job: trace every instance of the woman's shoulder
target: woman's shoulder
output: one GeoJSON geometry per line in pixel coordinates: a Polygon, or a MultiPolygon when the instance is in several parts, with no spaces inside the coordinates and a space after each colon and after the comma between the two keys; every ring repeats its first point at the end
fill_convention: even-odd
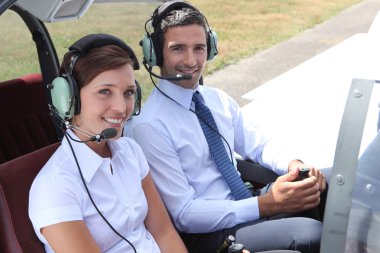
{"type": "Polygon", "coordinates": [[[118,152],[118,156],[121,156],[123,160],[124,161],[131,165],[132,167],[135,166],[139,168],[141,172],[142,178],[146,175],[149,169],[147,161],[145,156],[141,148],[134,139],[133,139],[129,137],[122,137],[117,140],[118,149],[121,150],[118,152]]]}
{"type": "Polygon", "coordinates": [[[121,147],[125,148],[134,149],[139,148],[139,146],[136,141],[132,138],[127,136],[124,136],[120,137],[117,141],[117,142],[121,147]]]}
{"type": "Polygon", "coordinates": [[[116,142],[121,153],[130,154],[128,155],[135,154],[140,154],[142,151],[140,146],[139,145],[133,138],[124,136],[122,137],[120,137],[116,142]]]}
{"type": "Polygon", "coordinates": [[[75,164],[71,160],[68,155],[64,151],[61,144],[53,154],[37,175],[33,182],[33,185],[38,185],[49,186],[53,187],[57,185],[67,181],[71,181],[76,182],[77,175],[77,171],[73,169],[75,164]]]}
{"type": "Polygon", "coordinates": [[[30,188],[29,197],[30,202],[35,204],[34,206],[39,204],[44,207],[47,207],[51,204],[56,203],[60,203],[74,197],[75,199],[82,198],[82,191],[79,190],[82,186],[79,172],[74,160],[64,149],[65,148],[61,145],[42,168],[35,178],[30,188]]]}

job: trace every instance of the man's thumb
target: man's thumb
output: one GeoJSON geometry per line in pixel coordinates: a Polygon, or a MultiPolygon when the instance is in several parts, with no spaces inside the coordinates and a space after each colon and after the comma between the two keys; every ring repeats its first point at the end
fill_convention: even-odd
{"type": "Polygon", "coordinates": [[[284,182],[290,182],[295,181],[298,177],[299,173],[299,169],[297,168],[292,170],[291,171],[284,175],[278,178],[280,180],[284,182]]]}

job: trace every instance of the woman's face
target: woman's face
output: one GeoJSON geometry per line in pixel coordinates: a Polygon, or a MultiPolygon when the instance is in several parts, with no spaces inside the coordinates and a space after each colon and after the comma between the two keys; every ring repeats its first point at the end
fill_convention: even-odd
{"type": "MultiPolygon", "coordinates": [[[[116,139],[121,136],[124,124],[131,115],[134,108],[134,95],[137,89],[135,82],[133,68],[129,63],[119,68],[102,72],[89,83],[80,89],[81,110],[79,115],[75,116],[74,121],[78,127],[91,133],[98,134],[107,128],[115,128],[118,132],[116,139]]],[[[89,138],[79,135],[77,136],[84,139],[89,138]]]]}

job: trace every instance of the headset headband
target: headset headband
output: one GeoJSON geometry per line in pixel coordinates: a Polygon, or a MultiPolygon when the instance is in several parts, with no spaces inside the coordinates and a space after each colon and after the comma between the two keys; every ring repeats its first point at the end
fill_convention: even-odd
{"type": "Polygon", "coordinates": [[[152,25],[155,29],[157,26],[161,21],[163,19],[166,17],[167,13],[169,13],[173,10],[179,9],[188,8],[192,9],[201,13],[200,11],[189,3],[185,1],[177,0],[173,0],[175,1],[169,1],[164,3],[157,8],[154,12],[152,16],[152,25]]]}
{"type": "Polygon", "coordinates": [[[90,34],[80,39],[71,46],[69,47],[69,51],[72,52],[76,52],[80,55],[85,54],[91,49],[100,47],[108,45],[115,45],[126,51],[134,62],[133,66],[134,70],[138,70],[140,67],[139,68],[139,63],[135,54],[133,50],[125,43],[120,39],[114,36],[107,34],[90,34]]]}

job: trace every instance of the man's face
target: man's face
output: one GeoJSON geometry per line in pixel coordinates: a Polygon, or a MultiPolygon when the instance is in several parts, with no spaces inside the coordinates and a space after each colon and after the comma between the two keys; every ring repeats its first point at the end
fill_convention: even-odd
{"type": "Polygon", "coordinates": [[[170,27],[164,35],[163,54],[163,66],[161,66],[161,76],[168,77],[175,76],[178,74],[192,75],[192,79],[190,80],[172,81],[176,84],[184,88],[193,89],[200,78],[204,70],[207,58],[207,47],[205,29],[200,25],[193,24],[189,25],[170,27]]]}

